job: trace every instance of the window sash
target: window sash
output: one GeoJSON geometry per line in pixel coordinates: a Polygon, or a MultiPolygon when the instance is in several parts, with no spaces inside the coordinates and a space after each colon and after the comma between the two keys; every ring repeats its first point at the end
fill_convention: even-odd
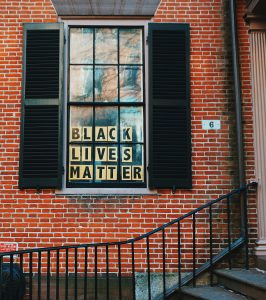
{"type": "MultiPolygon", "coordinates": [[[[69,40],[70,41],[70,30],[73,28],[93,28],[93,61],[89,63],[71,63],[70,58],[70,53],[71,41],[69,43],[68,68],[68,112],[67,157],[66,187],[81,187],[85,188],[102,187],[146,187],[146,157],[145,136],[146,131],[144,119],[145,119],[145,71],[144,50],[145,46],[144,39],[144,28],[141,26],[69,26],[69,40]],[[128,143],[128,146],[140,145],[143,150],[142,156],[143,174],[143,182],[133,181],[124,181],[120,180],[107,182],[95,182],[95,175],[93,175],[94,181],[90,182],[87,181],[83,182],[79,181],[75,182],[69,180],[69,168],[70,164],[69,155],[70,155],[69,150],[71,145],[82,145],[78,142],[70,142],[69,129],[70,131],[70,113],[71,107],[92,107],[93,111],[93,127],[95,130],[95,110],[99,107],[118,107],[118,118],[120,119],[121,108],[132,107],[142,107],[142,123],[143,139],[141,142],[133,143],[128,143]],[[71,66],[92,66],[93,72],[93,98],[91,102],[75,101],[71,101],[70,96],[70,70],[71,66]],[[99,66],[115,66],[118,71],[118,81],[117,102],[105,102],[95,101],[95,68],[99,66]],[[99,63],[95,63],[95,32],[96,28],[117,28],[118,34],[118,39],[117,64],[99,63]],[[142,102],[120,102],[120,76],[119,72],[120,68],[125,66],[132,67],[142,67],[142,102]],[[120,54],[119,43],[119,33],[120,29],[140,29],[142,37],[141,44],[142,42],[141,49],[142,63],[137,63],[121,64],[119,58],[120,54]]],[[[120,139],[120,120],[119,120],[117,128],[119,138],[116,144],[119,153],[117,162],[113,163],[117,165],[118,171],[118,175],[120,178],[120,171],[122,164],[120,153],[120,149],[123,143],[120,139]]],[[[98,144],[95,140],[94,141],[84,144],[84,146],[92,146],[92,152],[95,153],[94,149],[98,144]]],[[[96,163],[94,159],[92,162],[93,168],[93,174],[96,163]]],[[[99,146],[103,144],[107,147],[113,144],[98,143],[99,146]]]]}

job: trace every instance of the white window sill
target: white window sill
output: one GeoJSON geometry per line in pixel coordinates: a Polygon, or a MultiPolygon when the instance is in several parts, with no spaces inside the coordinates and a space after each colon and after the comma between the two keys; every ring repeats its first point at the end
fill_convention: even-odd
{"type": "Polygon", "coordinates": [[[65,188],[61,190],[56,190],[55,193],[57,195],[91,195],[108,196],[112,196],[121,195],[119,196],[128,195],[126,196],[135,195],[153,195],[157,194],[157,190],[151,190],[147,188],[65,188]]]}

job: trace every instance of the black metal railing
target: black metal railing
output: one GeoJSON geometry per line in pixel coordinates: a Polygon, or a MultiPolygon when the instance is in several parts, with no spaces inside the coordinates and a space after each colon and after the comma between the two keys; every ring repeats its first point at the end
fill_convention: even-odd
{"type": "Polygon", "coordinates": [[[41,299],[72,300],[82,299],[86,300],[93,299],[97,300],[106,299],[143,299],[165,299],[186,284],[191,283],[195,286],[199,275],[206,270],[210,270],[210,284],[213,282],[213,266],[226,257],[225,262],[230,269],[233,264],[233,251],[242,246],[246,247],[244,262],[248,269],[248,244],[247,215],[245,211],[245,225],[243,230],[242,218],[239,207],[240,201],[247,203],[247,193],[251,183],[197,208],[162,226],[136,238],[124,241],[106,243],[88,244],[42,248],[0,253],[0,300],[41,299]],[[23,299],[25,285],[26,281],[26,294],[23,299]]]}

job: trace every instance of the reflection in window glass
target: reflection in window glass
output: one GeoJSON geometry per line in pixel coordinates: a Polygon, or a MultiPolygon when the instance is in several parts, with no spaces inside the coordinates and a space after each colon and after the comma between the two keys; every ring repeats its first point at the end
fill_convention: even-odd
{"type": "Polygon", "coordinates": [[[118,100],[118,74],[117,67],[116,67],[99,66],[95,68],[95,98],[96,102],[117,102],[118,100]]]}
{"type": "Polygon", "coordinates": [[[91,27],[89,28],[70,28],[70,37],[69,94],[69,122],[68,165],[67,186],[72,187],[145,187],[144,130],[143,112],[144,100],[143,76],[144,68],[142,60],[142,29],[136,28],[121,28],[91,27]]]}
{"type": "Polygon", "coordinates": [[[105,107],[97,106],[95,109],[95,125],[98,126],[118,126],[118,108],[117,106],[105,107]]]}
{"type": "Polygon", "coordinates": [[[93,67],[91,66],[71,66],[70,69],[70,101],[77,102],[88,102],[93,101],[93,67]]]}
{"type": "Polygon", "coordinates": [[[95,31],[95,63],[100,64],[115,64],[117,63],[117,59],[118,53],[117,54],[118,46],[117,29],[107,28],[96,28],[95,31]]]}
{"type": "Polygon", "coordinates": [[[123,102],[142,102],[143,100],[143,86],[142,71],[142,67],[134,66],[122,66],[124,67],[120,67],[120,101],[123,102]]]}
{"type": "Polygon", "coordinates": [[[83,108],[83,107],[76,106],[72,106],[70,110],[70,123],[69,134],[69,138],[71,142],[91,142],[93,137],[93,129],[92,131],[93,125],[93,109],[90,107],[83,108]]]}
{"type": "Polygon", "coordinates": [[[92,126],[93,124],[93,111],[92,107],[85,107],[87,108],[76,106],[71,106],[70,113],[70,122],[71,126],[92,126]]]}
{"type": "Polygon", "coordinates": [[[123,64],[141,64],[142,62],[142,33],[141,29],[120,29],[119,33],[120,33],[119,37],[120,45],[120,63],[123,64]]]}
{"type": "Polygon", "coordinates": [[[143,142],[143,108],[141,107],[135,107],[131,106],[133,107],[121,107],[120,110],[120,136],[121,142],[135,142],[133,143],[139,142],[143,142]]]}
{"type": "Polygon", "coordinates": [[[86,63],[88,64],[93,62],[93,29],[89,28],[71,28],[70,33],[70,63],[75,64],[79,64],[86,63]]]}

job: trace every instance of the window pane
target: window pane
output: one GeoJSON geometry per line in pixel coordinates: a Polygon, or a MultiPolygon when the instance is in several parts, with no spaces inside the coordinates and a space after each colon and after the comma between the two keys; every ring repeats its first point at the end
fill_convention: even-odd
{"type": "Polygon", "coordinates": [[[120,137],[121,143],[126,142],[124,143],[139,142],[143,142],[143,108],[141,107],[121,107],[120,110],[120,137]]]}
{"type": "Polygon", "coordinates": [[[83,64],[81,63],[86,63],[88,64],[93,63],[93,29],[89,28],[71,28],[70,31],[70,63],[74,64],[76,63],[83,64]]]}
{"type": "Polygon", "coordinates": [[[95,101],[98,102],[117,102],[118,100],[118,74],[117,67],[109,66],[99,66],[95,68],[95,101]]]}
{"type": "Polygon", "coordinates": [[[91,142],[92,140],[92,136],[93,114],[93,108],[91,107],[84,107],[72,106],[70,109],[70,128],[69,135],[70,141],[81,142],[79,141],[86,142],[91,142]]]}
{"type": "Polygon", "coordinates": [[[91,66],[71,66],[70,69],[70,101],[76,102],[80,101],[81,102],[89,102],[93,101],[93,67],[91,66]]]}
{"type": "Polygon", "coordinates": [[[120,63],[123,64],[141,64],[142,62],[142,30],[140,29],[120,29],[120,36],[119,34],[120,42],[120,63]]]}
{"type": "Polygon", "coordinates": [[[120,68],[120,101],[123,102],[142,102],[143,100],[143,84],[142,71],[142,67],[134,66],[125,66],[121,67],[120,68]]]}
{"type": "Polygon", "coordinates": [[[117,29],[107,28],[96,28],[95,33],[96,33],[95,42],[95,63],[104,64],[117,64],[118,48],[117,29]]]}
{"type": "Polygon", "coordinates": [[[118,126],[118,107],[116,106],[108,107],[104,107],[100,106],[95,108],[95,126],[118,126]]]}

